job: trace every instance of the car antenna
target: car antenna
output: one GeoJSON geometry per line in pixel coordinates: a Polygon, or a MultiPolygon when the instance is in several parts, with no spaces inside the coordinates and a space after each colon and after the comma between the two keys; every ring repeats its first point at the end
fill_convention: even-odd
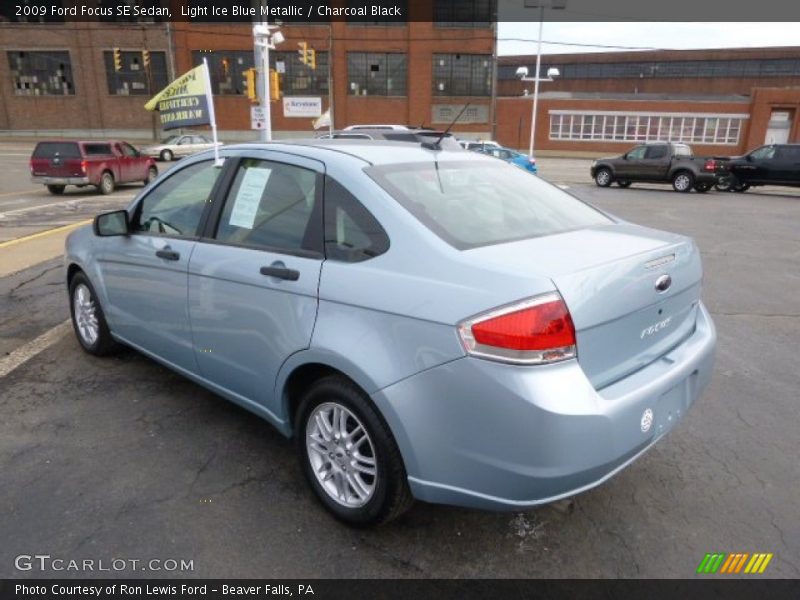
{"type": "Polygon", "coordinates": [[[441,142],[443,139],[450,131],[455,124],[470,105],[468,101],[461,110],[456,117],[440,135],[436,142],[423,142],[422,147],[433,150],[441,150],[441,142]]]}

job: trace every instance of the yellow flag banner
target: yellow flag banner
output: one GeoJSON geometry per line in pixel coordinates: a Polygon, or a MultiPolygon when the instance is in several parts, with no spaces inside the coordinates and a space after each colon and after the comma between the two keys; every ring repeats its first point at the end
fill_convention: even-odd
{"type": "Polygon", "coordinates": [[[186,73],[174,81],[152,98],[145,105],[145,109],[150,111],[158,110],[162,129],[166,130],[171,129],[198,125],[211,124],[213,119],[209,107],[209,96],[207,88],[208,78],[206,72],[207,67],[204,63],[186,73]]]}

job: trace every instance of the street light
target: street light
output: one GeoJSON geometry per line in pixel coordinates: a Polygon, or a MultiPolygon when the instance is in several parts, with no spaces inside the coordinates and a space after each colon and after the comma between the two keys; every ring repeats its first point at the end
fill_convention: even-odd
{"type": "Polygon", "coordinates": [[[554,78],[560,75],[558,69],[554,68],[548,69],[547,78],[540,78],[542,33],[544,17],[544,9],[547,8],[554,10],[564,9],[566,6],[566,0],[525,0],[524,4],[525,8],[539,8],[539,28],[537,46],[537,54],[536,69],[534,77],[528,77],[528,71],[527,67],[520,67],[517,71],[517,75],[523,81],[534,81],[534,87],[531,118],[531,128],[529,150],[529,155],[533,157],[536,123],[536,119],[538,104],[538,98],[539,82],[552,82],[554,78]]]}

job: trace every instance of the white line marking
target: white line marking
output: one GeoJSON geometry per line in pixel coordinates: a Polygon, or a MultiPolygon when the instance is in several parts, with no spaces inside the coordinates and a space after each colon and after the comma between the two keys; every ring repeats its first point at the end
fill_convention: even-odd
{"type": "Polygon", "coordinates": [[[26,362],[57,342],[72,328],[70,319],[67,320],[56,326],[29,342],[11,352],[10,354],[0,359],[0,380],[26,362]]]}
{"type": "Polygon", "coordinates": [[[558,184],[557,187],[559,187],[561,189],[570,189],[568,185],[560,184],[558,184]]]}

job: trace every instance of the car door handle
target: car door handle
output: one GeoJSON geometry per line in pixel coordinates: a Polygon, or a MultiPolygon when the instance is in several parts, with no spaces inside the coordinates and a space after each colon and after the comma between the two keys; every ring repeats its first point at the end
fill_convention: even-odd
{"type": "Polygon", "coordinates": [[[176,261],[180,259],[180,253],[176,251],[172,250],[168,247],[158,250],[155,253],[157,257],[167,260],[176,261]]]}
{"type": "Polygon", "coordinates": [[[288,268],[279,266],[266,266],[260,268],[260,273],[265,276],[274,277],[290,281],[297,281],[300,274],[298,270],[288,268]]]}

